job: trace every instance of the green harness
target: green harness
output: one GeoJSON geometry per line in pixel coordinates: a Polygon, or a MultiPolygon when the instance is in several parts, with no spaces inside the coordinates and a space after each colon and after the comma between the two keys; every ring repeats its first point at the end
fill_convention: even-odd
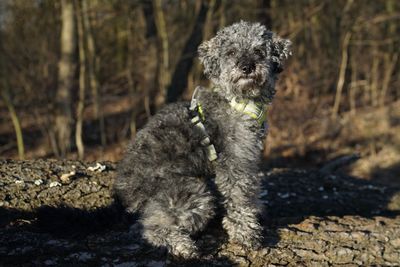
{"type": "Polygon", "coordinates": [[[231,107],[238,111],[247,115],[256,120],[260,126],[262,126],[266,120],[267,110],[267,106],[265,103],[250,101],[252,100],[237,102],[235,97],[230,102],[231,107]]]}
{"type": "MultiPolygon", "coordinates": [[[[189,109],[195,114],[191,120],[194,126],[202,132],[203,137],[201,141],[201,145],[205,147],[207,155],[209,161],[213,161],[218,158],[217,153],[214,146],[211,142],[204,125],[205,117],[203,109],[201,104],[196,97],[197,97],[198,89],[202,87],[197,87],[194,92],[192,98],[190,107],[189,109]]],[[[237,111],[245,114],[256,120],[259,125],[263,126],[266,120],[267,112],[267,106],[265,103],[250,101],[252,100],[242,101],[237,101],[236,98],[232,98],[229,102],[230,106],[237,111]]]]}

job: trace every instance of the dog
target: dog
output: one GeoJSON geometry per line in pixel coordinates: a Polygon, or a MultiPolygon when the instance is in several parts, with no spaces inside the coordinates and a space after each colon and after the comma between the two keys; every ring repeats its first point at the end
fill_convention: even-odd
{"type": "Polygon", "coordinates": [[[168,105],[151,118],[142,130],[138,132],[135,140],[128,148],[125,156],[119,164],[115,187],[116,194],[128,211],[139,213],[143,238],[151,244],[160,247],[166,247],[171,254],[185,258],[196,257],[199,252],[192,235],[204,229],[209,221],[218,213],[222,213],[222,224],[228,235],[229,241],[253,248],[261,246],[262,228],[257,219],[261,211],[258,199],[261,182],[258,174],[262,157],[263,142],[266,133],[265,126],[266,107],[271,103],[275,93],[275,83],[285,61],[291,54],[291,42],[278,36],[259,23],[240,21],[219,31],[214,38],[202,43],[198,48],[198,56],[204,67],[204,74],[212,81],[212,89],[197,87],[191,103],[173,103],[168,105]],[[222,211],[218,211],[217,206],[222,206],[222,211]]]}

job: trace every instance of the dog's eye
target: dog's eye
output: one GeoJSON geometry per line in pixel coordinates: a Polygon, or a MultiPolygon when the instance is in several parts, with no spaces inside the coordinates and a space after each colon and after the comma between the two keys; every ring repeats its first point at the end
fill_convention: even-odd
{"type": "Polygon", "coordinates": [[[236,51],[234,50],[229,50],[226,55],[230,57],[234,56],[236,53],[236,51]]]}

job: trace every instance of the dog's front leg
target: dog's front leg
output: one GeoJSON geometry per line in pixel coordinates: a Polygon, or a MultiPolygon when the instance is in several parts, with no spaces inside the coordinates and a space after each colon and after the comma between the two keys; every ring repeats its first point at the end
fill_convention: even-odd
{"type": "Polygon", "coordinates": [[[261,206],[258,202],[258,195],[260,186],[260,182],[257,176],[257,166],[252,162],[247,161],[243,162],[245,166],[238,164],[238,160],[231,160],[227,160],[216,168],[216,183],[219,191],[223,197],[223,202],[226,213],[223,219],[223,226],[229,235],[230,242],[242,244],[251,248],[259,248],[261,244],[262,228],[257,220],[261,210],[261,206]]]}

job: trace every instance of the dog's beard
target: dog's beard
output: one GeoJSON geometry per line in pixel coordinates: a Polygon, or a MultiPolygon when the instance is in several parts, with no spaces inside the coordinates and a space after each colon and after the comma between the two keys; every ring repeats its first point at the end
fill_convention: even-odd
{"type": "Polygon", "coordinates": [[[236,96],[243,98],[258,98],[262,97],[262,90],[264,89],[266,82],[268,73],[268,69],[263,65],[256,65],[255,71],[249,74],[244,74],[241,70],[237,68],[233,68],[229,75],[229,82],[231,86],[232,93],[236,96]]]}

